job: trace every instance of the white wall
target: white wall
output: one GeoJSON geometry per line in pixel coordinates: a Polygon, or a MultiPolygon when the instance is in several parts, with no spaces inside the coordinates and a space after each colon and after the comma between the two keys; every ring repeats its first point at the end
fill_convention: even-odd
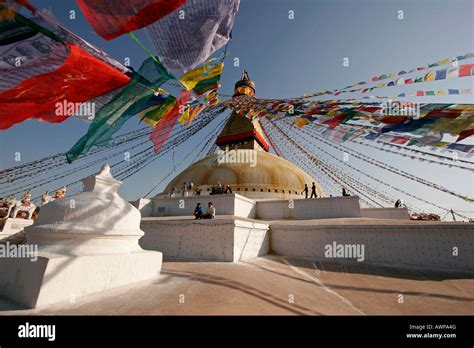
{"type": "Polygon", "coordinates": [[[152,200],[153,204],[152,215],[142,215],[145,216],[158,216],[158,207],[165,207],[165,216],[192,216],[197,203],[201,203],[201,205],[205,211],[208,205],[208,202],[212,202],[216,210],[216,215],[234,215],[239,217],[254,218],[256,209],[255,207],[256,203],[252,200],[237,194],[223,194],[219,195],[197,196],[187,197],[165,198],[155,198],[152,200]]]}
{"type": "Polygon", "coordinates": [[[330,218],[361,217],[361,211],[359,203],[359,198],[356,196],[344,197],[329,197],[314,199],[297,199],[283,200],[269,199],[253,200],[238,194],[225,194],[221,195],[201,196],[167,198],[156,198],[152,199],[152,209],[149,204],[144,206],[142,216],[158,216],[158,211],[160,207],[165,208],[165,216],[192,216],[197,203],[199,202],[205,211],[210,200],[216,208],[216,215],[233,215],[237,217],[254,218],[265,220],[292,219],[319,219],[330,218]]]}
{"type": "Polygon", "coordinates": [[[349,220],[338,225],[323,225],[299,224],[295,221],[275,224],[271,224],[271,250],[277,254],[289,256],[305,257],[325,261],[332,260],[325,257],[325,245],[330,244],[335,241],[339,244],[363,244],[365,249],[365,263],[385,263],[393,266],[404,265],[439,269],[474,270],[474,225],[466,223],[446,223],[412,222],[393,224],[379,223],[365,224],[351,224],[349,220]],[[458,247],[458,256],[453,255],[453,247],[458,247]]]}
{"type": "Polygon", "coordinates": [[[143,198],[141,198],[136,201],[128,202],[131,204],[139,210],[142,216],[143,217],[152,216],[152,203],[151,199],[143,198]]]}
{"type": "Polygon", "coordinates": [[[361,208],[361,216],[364,218],[389,219],[402,220],[410,220],[409,214],[407,208],[361,208]]]}
{"type": "Polygon", "coordinates": [[[140,246],[147,250],[160,250],[165,257],[226,262],[232,262],[264,255],[268,253],[269,246],[268,225],[260,223],[231,218],[227,219],[199,220],[186,219],[176,220],[169,220],[161,218],[146,218],[142,220],[141,227],[145,234],[140,241],[140,246]]]}
{"type": "Polygon", "coordinates": [[[255,201],[245,197],[236,194],[235,197],[234,215],[238,217],[251,218],[255,218],[256,214],[256,203],[255,201]]]}
{"type": "Polygon", "coordinates": [[[6,239],[11,236],[20,232],[26,227],[32,225],[34,221],[32,220],[25,219],[21,218],[8,218],[3,221],[3,226],[0,226],[0,240],[6,239]]]}
{"type": "Polygon", "coordinates": [[[348,197],[329,197],[313,199],[283,200],[261,200],[257,201],[256,218],[267,220],[290,219],[319,219],[332,218],[355,217],[361,217],[361,212],[359,204],[359,198],[356,196],[348,197]],[[290,207],[293,202],[293,208],[290,207]]]}

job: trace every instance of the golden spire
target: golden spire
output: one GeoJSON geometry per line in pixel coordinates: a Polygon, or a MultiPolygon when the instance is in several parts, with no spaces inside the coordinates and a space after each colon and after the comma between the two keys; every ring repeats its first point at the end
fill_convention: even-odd
{"type": "Polygon", "coordinates": [[[241,78],[235,85],[234,92],[234,96],[245,95],[254,96],[256,91],[256,87],[254,82],[249,78],[248,73],[245,69],[242,74],[241,78]]]}
{"type": "MultiPolygon", "coordinates": [[[[226,149],[228,147],[231,149],[256,149],[263,150],[268,152],[269,148],[260,125],[258,119],[250,120],[241,115],[233,112],[220,134],[216,140],[216,144],[222,149],[226,149]]],[[[235,84],[234,97],[243,95],[254,96],[255,92],[255,83],[249,79],[248,72],[244,70],[240,80],[235,84]]]]}

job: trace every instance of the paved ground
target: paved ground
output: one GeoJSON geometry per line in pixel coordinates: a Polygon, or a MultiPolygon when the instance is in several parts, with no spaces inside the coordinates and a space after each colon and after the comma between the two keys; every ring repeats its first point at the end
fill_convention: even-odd
{"type": "Polygon", "coordinates": [[[404,271],[358,264],[321,264],[306,260],[269,256],[241,263],[189,262],[168,261],[164,263],[161,277],[155,281],[142,283],[78,299],[72,304],[68,303],[38,310],[19,310],[14,304],[0,300],[0,315],[58,314],[63,315],[377,315],[472,315],[474,311],[474,279],[473,275],[419,271],[404,271]]]}

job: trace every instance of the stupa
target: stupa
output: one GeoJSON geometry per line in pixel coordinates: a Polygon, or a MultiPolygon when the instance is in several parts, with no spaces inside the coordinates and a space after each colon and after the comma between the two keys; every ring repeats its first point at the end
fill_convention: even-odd
{"type": "MultiPolygon", "coordinates": [[[[219,151],[194,163],[174,178],[167,186],[163,192],[150,199],[142,198],[132,203],[140,210],[142,216],[141,227],[145,232],[145,236],[140,239],[140,245],[147,250],[159,250],[167,257],[231,262],[235,262],[268,254],[270,249],[268,220],[333,218],[344,217],[361,217],[358,197],[342,197],[326,198],[323,191],[315,179],[291,162],[269,152],[270,147],[258,119],[250,120],[233,111],[216,140],[219,151]],[[197,220],[190,224],[196,204],[206,207],[211,200],[216,209],[217,218],[210,220],[197,220]],[[305,199],[304,188],[307,184],[310,191],[314,182],[318,199],[305,199]]],[[[255,96],[256,87],[245,70],[240,79],[235,85],[234,96],[255,96]]]]}
{"type": "MultiPolygon", "coordinates": [[[[219,185],[229,185],[234,193],[253,199],[281,199],[304,198],[303,193],[305,183],[310,187],[315,181],[318,197],[324,197],[323,191],[314,178],[289,161],[270,153],[268,144],[258,119],[250,120],[238,114],[234,111],[215,142],[219,146],[220,151],[194,163],[174,178],[167,186],[160,196],[164,196],[172,192],[181,189],[183,183],[193,183],[193,189],[199,188],[202,194],[212,192],[212,187],[219,185]]],[[[249,79],[248,73],[244,71],[241,78],[235,85],[234,96],[239,96],[243,95],[254,96],[256,89],[255,83],[249,79]]]]}
{"type": "Polygon", "coordinates": [[[106,163],[98,174],[83,179],[84,191],[65,199],[57,199],[43,206],[39,217],[32,226],[25,228],[27,245],[33,246],[38,250],[27,257],[16,257],[0,258],[0,295],[28,307],[35,307],[73,301],[77,298],[120,286],[151,279],[159,276],[162,262],[162,253],[155,251],[146,251],[139,247],[138,240],[143,234],[139,226],[141,217],[139,211],[118,195],[117,190],[122,183],[111,176],[110,168],[106,163]]]}

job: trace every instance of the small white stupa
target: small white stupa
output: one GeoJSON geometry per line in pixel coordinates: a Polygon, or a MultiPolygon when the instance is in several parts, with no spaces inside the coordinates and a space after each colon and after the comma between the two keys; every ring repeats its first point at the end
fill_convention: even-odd
{"type": "Polygon", "coordinates": [[[44,306],[60,302],[72,302],[85,295],[132,283],[157,277],[160,273],[162,262],[162,253],[155,251],[144,251],[137,242],[145,234],[140,229],[140,212],[117,194],[117,190],[122,183],[112,177],[109,166],[105,164],[97,175],[83,179],[84,191],[71,197],[53,201],[42,207],[40,216],[33,225],[25,229],[28,244],[38,247],[38,258],[10,258],[0,259],[0,295],[30,307],[44,306]]]}

